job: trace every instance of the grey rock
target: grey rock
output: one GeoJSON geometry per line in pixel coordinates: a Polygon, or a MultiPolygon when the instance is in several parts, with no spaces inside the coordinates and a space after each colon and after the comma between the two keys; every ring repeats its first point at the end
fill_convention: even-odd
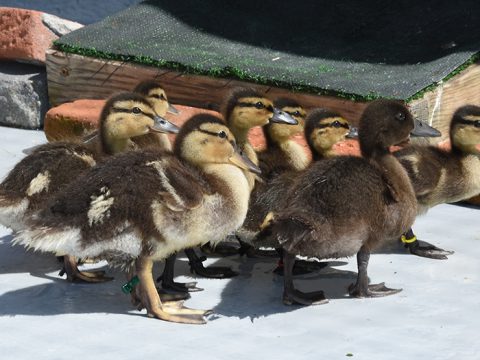
{"type": "Polygon", "coordinates": [[[37,129],[43,127],[43,122],[45,114],[49,107],[48,100],[46,71],[45,68],[32,65],[13,63],[15,62],[5,62],[0,64],[0,125],[32,129],[37,129]]]}
{"type": "Polygon", "coordinates": [[[43,12],[42,17],[42,21],[45,26],[56,35],[60,37],[70,32],[83,27],[83,25],[76,22],[71,21],[52,15],[43,12]]]}

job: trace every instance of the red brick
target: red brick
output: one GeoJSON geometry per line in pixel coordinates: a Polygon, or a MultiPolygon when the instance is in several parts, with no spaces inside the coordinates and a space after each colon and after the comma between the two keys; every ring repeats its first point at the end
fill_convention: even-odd
{"type": "Polygon", "coordinates": [[[42,12],[15,8],[0,7],[0,60],[19,60],[28,62],[45,64],[45,52],[50,46],[54,40],[59,38],[42,23],[42,12]]]}

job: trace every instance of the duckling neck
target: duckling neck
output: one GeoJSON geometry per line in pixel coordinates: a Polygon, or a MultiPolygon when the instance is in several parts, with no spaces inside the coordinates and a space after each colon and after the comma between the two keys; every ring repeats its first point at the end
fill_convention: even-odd
{"type": "Polygon", "coordinates": [[[480,155],[480,152],[476,146],[476,145],[471,144],[453,143],[452,144],[452,152],[457,154],[461,154],[470,155],[470,154],[475,155],[480,155]]]}
{"type": "Polygon", "coordinates": [[[249,129],[247,128],[243,128],[236,126],[233,124],[229,127],[232,132],[236,140],[237,144],[240,148],[243,148],[248,141],[248,135],[249,129]]]}
{"type": "Polygon", "coordinates": [[[308,158],[304,149],[304,148],[293,140],[287,140],[276,145],[287,159],[291,166],[297,170],[302,170],[306,168],[308,164],[308,158]]]}
{"type": "Polygon", "coordinates": [[[113,155],[124,151],[131,145],[131,141],[128,139],[114,139],[113,137],[106,135],[108,134],[103,133],[102,136],[102,142],[101,140],[102,146],[102,151],[106,154],[113,155]]]}

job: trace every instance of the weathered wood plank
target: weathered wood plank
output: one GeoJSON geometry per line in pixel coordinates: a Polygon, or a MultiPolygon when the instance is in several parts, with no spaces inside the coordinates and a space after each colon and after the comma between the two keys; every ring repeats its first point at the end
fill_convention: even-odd
{"type": "Polygon", "coordinates": [[[155,79],[162,83],[170,99],[173,103],[215,110],[219,110],[222,101],[232,88],[240,86],[250,86],[266,94],[273,99],[277,97],[286,96],[297,99],[307,109],[318,107],[327,107],[338,111],[356,125],[366,104],[361,102],[355,102],[344,99],[328,96],[321,96],[291,92],[289,90],[230,79],[218,79],[205,76],[189,75],[169,70],[115,61],[109,61],[72,54],[65,53],[50,49],[47,53],[47,68],[48,86],[50,101],[53,106],[82,98],[103,99],[109,96],[116,91],[131,90],[139,81],[147,79],[155,79]]]}
{"type": "Polygon", "coordinates": [[[413,113],[420,119],[434,126],[442,132],[442,140],[448,139],[450,120],[455,110],[464,105],[469,104],[480,105],[480,63],[476,63],[471,65],[458,75],[441,84],[432,91],[426,92],[422,98],[408,103],[413,113]]]}

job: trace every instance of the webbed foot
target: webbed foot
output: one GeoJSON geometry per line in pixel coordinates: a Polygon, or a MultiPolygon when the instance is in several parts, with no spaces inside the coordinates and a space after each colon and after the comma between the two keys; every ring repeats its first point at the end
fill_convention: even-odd
{"type": "Polygon", "coordinates": [[[359,298],[368,297],[381,297],[396,294],[403,290],[401,289],[393,289],[386,287],[384,282],[377,284],[371,284],[365,287],[357,284],[351,284],[348,289],[350,296],[359,298]]]}
{"type": "MultiPolygon", "coordinates": [[[[312,273],[320,270],[328,266],[328,262],[309,261],[301,260],[296,260],[296,261],[293,267],[292,273],[295,277],[295,275],[302,275],[312,273]]],[[[276,274],[282,276],[284,275],[284,269],[283,262],[279,260],[278,266],[272,271],[276,274]]]]}
{"type": "Polygon", "coordinates": [[[323,291],[320,291],[305,293],[298,290],[294,289],[289,290],[285,289],[283,295],[283,303],[286,305],[300,304],[301,305],[319,305],[328,303],[328,299],[326,299],[323,291]]]}
{"type": "Polygon", "coordinates": [[[67,275],[67,281],[72,282],[76,282],[96,283],[109,281],[113,280],[113,277],[105,276],[105,271],[80,271],[77,265],[77,261],[75,257],[68,255],[64,255],[64,266],[59,273],[60,276],[67,275]]]}
{"type": "Polygon", "coordinates": [[[444,260],[448,259],[447,255],[452,255],[455,251],[450,251],[439,248],[427,242],[419,240],[416,240],[411,243],[405,244],[405,247],[409,250],[411,254],[419,256],[433,259],[444,260]]]}
{"type": "Polygon", "coordinates": [[[229,267],[217,267],[213,266],[209,267],[205,267],[202,263],[206,260],[206,256],[198,257],[193,249],[186,249],[185,252],[189,260],[190,269],[191,273],[204,277],[209,278],[223,279],[224,278],[230,278],[238,275],[238,273],[234,271],[229,267]]]}

